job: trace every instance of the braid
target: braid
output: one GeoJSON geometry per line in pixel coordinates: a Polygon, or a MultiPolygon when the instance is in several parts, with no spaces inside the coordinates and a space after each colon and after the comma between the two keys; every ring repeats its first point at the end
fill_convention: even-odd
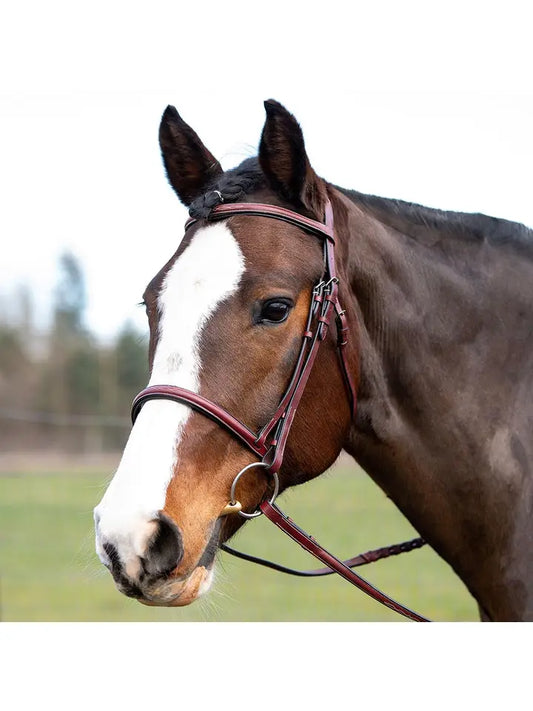
{"type": "Polygon", "coordinates": [[[260,169],[257,158],[249,158],[236,168],[228,171],[214,181],[209,190],[203,195],[195,199],[190,206],[189,213],[191,217],[200,218],[207,218],[214,207],[219,204],[236,202],[254,190],[264,185],[264,177],[260,169]]]}

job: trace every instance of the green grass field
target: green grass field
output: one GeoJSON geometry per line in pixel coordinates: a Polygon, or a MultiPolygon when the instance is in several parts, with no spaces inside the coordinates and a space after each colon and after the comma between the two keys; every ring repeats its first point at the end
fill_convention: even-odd
{"type": "MultiPolygon", "coordinates": [[[[6,621],[320,621],[399,621],[403,619],[371,600],[337,576],[312,580],[291,577],[220,554],[214,588],[207,597],[186,608],[148,608],[117,593],[110,576],[97,559],[93,547],[92,510],[104,491],[109,476],[104,472],[82,469],[66,472],[8,472],[0,475],[0,570],[1,620],[6,621]]],[[[356,466],[339,466],[317,480],[286,494],[280,500],[280,506],[337,556],[348,557],[362,551],[412,538],[417,534],[382,493],[356,466]]],[[[438,556],[427,547],[412,553],[379,562],[358,570],[373,584],[401,602],[436,621],[465,621],[477,619],[477,607],[461,582],[438,556]]],[[[319,565],[266,520],[262,518],[249,522],[232,543],[238,548],[294,566],[313,567],[319,565]]]]}

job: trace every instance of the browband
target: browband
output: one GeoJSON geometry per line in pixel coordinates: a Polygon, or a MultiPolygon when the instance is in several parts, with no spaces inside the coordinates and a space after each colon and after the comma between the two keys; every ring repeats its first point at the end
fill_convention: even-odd
{"type": "MultiPolygon", "coordinates": [[[[329,224],[326,215],[326,223],[322,223],[294,212],[285,208],[272,205],[257,203],[232,203],[227,205],[223,204],[214,207],[206,219],[209,221],[223,219],[230,216],[237,215],[246,215],[266,217],[281,220],[303,229],[316,235],[325,237],[333,243],[335,242],[333,226],[332,220],[329,224]]],[[[185,231],[191,226],[200,220],[200,218],[190,217],[185,224],[185,231]]]]}

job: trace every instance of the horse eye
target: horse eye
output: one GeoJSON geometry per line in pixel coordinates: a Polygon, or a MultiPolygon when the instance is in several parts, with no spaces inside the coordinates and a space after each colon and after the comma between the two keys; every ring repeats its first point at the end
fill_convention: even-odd
{"type": "Polygon", "coordinates": [[[288,300],[272,299],[262,303],[260,314],[258,320],[259,323],[280,323],[286,320],[293,304],[288,300]]]}

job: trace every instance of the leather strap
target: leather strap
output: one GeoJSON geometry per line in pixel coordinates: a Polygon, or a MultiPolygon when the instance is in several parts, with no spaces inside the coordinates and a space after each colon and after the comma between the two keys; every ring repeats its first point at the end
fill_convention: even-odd
{"type": "MultiPolygon", "coordinates": [[[[327,206],[326,209],[326,218],[325,223],[319,222],[282,207],[260,203],[232,203],[228,204],[223,204],[213,207],[207,220],[221,219],[235,215],[249,215],[254,216],[269,217],[287,222],[319,236],[324,236],[331,241],[335,242],[332,219],[328,222],[327,206]]],[[[198,218],[190,217],[185,224],[185,231],[195,223],[199,221],[198,218]]]]}
{"type": "Polygon", "coordinates": [[[226,429],[235,436],[252,451],[260,457],[267,455],[268,447],[263,443],[258,443],[258,436],[239,420],[215,403],[192,391],[178,386],[170,385],[153,385],[146,388],[136,395],[132,404],[131,416],[134,423],[142,407],[148,400],[161,399],[171,400],[188,406],[213,420],[226,429]]]}
{"type": "Polygon", "coordinates": [[[327,566],[371,597],[390,609],[414,621],[425,622],[429,620],[397,602],[370,584],[324,548],[311,536],[298,526],[275,505],[265,500],[260,506],[262,513],[279,528],[308,552],[327,566]]]}
{"type": "MultiPolygon", "coordinates": [[[[427,543],[421,538],[417,538],[401,543],[368,551],[357,555],[341,562],[349,568],[353,568],[362,566],[393,556],[412,551],[425,545],[427,543]]],[[[334,574],[336,571],[328,567],[306,570],[294,569],[235,549],[223,543],[220,548],[229,554],[246,561],[251,562],[281,572],[294,576],[305,577],[320,577],[334,574]]]]}

